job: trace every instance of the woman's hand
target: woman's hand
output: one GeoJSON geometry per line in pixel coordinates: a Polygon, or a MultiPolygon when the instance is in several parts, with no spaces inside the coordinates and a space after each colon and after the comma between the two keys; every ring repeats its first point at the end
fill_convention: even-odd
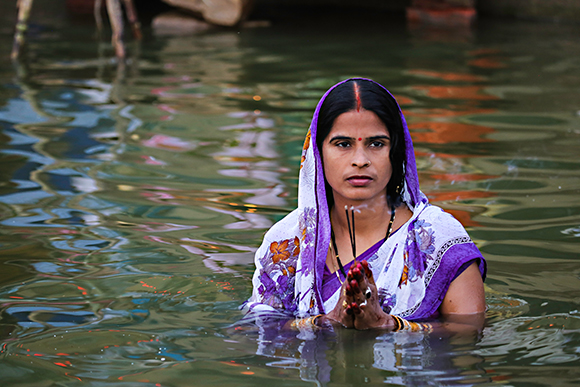
{"type": "Polygon", "coordinates": [[[342,285],[340,292],[340,296],[338,301],[334,309],[324,317],[328,318],[327,319],[335,321],[347,328],[354,328],[354,314],[350,306],[352,304],[353,300],[352,296],[348,296],[346,290],[347,284],[346,280],[342,285]]]}
{"type": "Polygon", "coordinates": [[[371,271],[367,262],[363,260],[362,262],[352,265],[347,275],[346,287],[346,296],[352,299],[349,305],[353,312],[354,320],[354,328],[361,330],[373,328],[378,328],[393,329],[396,325],[393,318],[388,314],[383,311],[379,301],[378,291],[371,271]]]}

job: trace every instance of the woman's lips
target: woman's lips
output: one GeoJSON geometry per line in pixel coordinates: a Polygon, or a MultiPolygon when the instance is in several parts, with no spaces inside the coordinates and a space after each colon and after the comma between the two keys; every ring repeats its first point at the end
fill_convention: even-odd
{"type": "Polygon", "coordinates": [[[367,176],[352,176],[347,179],[348,182],[352,185],[356,187],[363,187],[371,183],[373,179],[367,176]]]}

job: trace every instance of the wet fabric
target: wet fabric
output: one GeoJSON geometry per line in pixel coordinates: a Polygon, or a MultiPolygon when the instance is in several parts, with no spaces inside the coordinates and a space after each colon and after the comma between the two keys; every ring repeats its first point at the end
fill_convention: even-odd
{"type": "MultiPolygon", "coordinates": [[[[315,141],[319,112],[325,99],[331,91],[347,79],[328,90],[317,105],[303,148],[299,176],[298,207],[269,230],[255,256],[256,270],[253,279],[253,294],[242,307],[248,317],[302,317],[331,311],[339,298],[338,288],[329,298],[323,296],[326,261],[331,235],[331,229],[321,157],[315,141]]],[[[485,278],[486,264],[481,254],[461,224],[449,214],[438,207],[429,204],[425,195],[420,191],[412,140],[402,113],[398,108],[404,132],[406,151],[404,166],[405,178],[401,194],[404,202],[413,213],[412,217],[383,243],[375,246],[376,250],[367,259],[379,289],[380,301],[385,312],[411,319],[423,319],[435,316],[451,282],[462,265],[471,260],[477,260],[482,277],[485,278]]],[[[358,77],[359,81],[370,81],[358,77]]]]}

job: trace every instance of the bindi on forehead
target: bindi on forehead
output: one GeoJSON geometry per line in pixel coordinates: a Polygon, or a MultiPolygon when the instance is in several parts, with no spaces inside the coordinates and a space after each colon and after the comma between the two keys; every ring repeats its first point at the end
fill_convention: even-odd
{"type": "Polygon", "coordinates": [[[359,136],[358,141],[362,141],[362,138],[360,137],[359,136]]]}

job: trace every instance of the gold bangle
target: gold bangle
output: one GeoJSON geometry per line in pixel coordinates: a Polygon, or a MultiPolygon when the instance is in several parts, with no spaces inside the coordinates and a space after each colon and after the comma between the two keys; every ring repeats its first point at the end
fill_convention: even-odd
{"type": "Polygon", "coordinates": [[[316,323],[318,319],[319,318],[325,315],[323,314],[319,314],[315,316],[314,317],[312,321],[313,326],[318,327],[319,327],[316,323]]]}
{"type": "Polygon", "coordinates": [[[323,314],[319,314],[315,316],[310,316],[306,318],[300,318],[293,320],[290,327],[299,330],[307,328],[312,329],[318,329],[319,327],[320,326],[316,325],[316,321],[319,317],[323,316],[323,314]]]}
{"type": "Polygon", "coordinates": [[[393,315],[398,324],[397,330],[408,330],[412,332],[420,332],[418,331],[432,332],[433,329],[430,323],[420,323],[412,322],[400,317],[393,315]]]}
{"type": "Polygon", "coordinates": [[[395,329],[394,327],[393,331],[397,331],[401,329],[402,325],[402,324],[399,317],[394,315],[392,315],[393,319],[395,323],[395,329]]]}

